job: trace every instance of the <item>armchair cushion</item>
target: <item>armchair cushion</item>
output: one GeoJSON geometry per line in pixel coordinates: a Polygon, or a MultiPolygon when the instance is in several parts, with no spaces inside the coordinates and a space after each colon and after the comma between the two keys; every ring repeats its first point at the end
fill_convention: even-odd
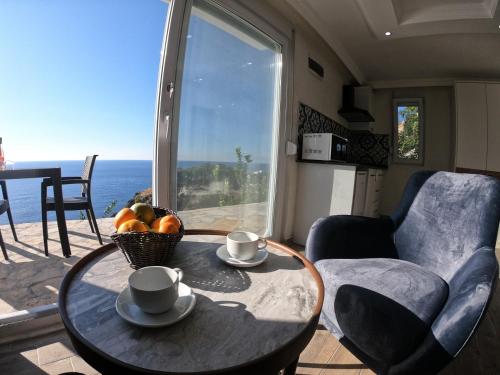
{"type": "Polygon", "coordinates": [[[378,362],[395,364],[409,355],[426,337],[435,318],[440,312],[448,297],[448,286],[439,276],[412,263],[395,259],[372,258],[374,259],[324,259],[315,264],[324,281],[325,287],[325,298],[322,315],[322,322],[339,340],[345,336],[359,349],[378,362]]]}

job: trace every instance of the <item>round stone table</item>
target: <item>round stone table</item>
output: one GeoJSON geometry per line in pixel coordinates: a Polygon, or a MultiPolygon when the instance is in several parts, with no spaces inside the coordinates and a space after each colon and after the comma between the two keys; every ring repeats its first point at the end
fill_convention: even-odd
{"type": "Polygon", "coordinates": [[[169,267],[180,267],[184,272],[184,283],[191,287],[196,295],[196,306],[188,317],[174,325],[162,328],[144,328],[135,326],[123,320],[115,311],[115,301],[118,295],[127,285],[128,276],[133,272],[120,251],[112,244],[97,249],[80,260],[65,276],[59,292],[59,308],[63,322],[76,350],[84,360],[103,374],[218,374],[276,374],[283,368],[286,374],[293,374],[300,354],[314,334],[323,302],[323,284],[314,266],[298,253],[279,243],[268,241],[269,256],[263,264],[253,268],[234,268],[223,263],[216,255],[216,249],[225,242],[225,231],[189,230],[176,248],[175,254],[169,263],[169,267]]]}

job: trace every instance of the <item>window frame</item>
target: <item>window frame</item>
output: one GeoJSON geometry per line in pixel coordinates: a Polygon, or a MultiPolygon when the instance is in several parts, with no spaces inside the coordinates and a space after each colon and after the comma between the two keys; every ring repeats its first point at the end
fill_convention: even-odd
{"type": "Polygon", "coordinates": [[[425,115],[424,98],[394,98],[392,104],[393,119],[392,130],[392,159],[393,163],[401,164],[424,165],[425,155],[425,146],[424,142],[425,138],[425,115]],[[398,121],[398,106],[418,106],[419,122],[419,151],[420,151],[418,159],[406,159],[398,157],[398,142],[399,138],[398,129],[399,122],[398,121]]]}

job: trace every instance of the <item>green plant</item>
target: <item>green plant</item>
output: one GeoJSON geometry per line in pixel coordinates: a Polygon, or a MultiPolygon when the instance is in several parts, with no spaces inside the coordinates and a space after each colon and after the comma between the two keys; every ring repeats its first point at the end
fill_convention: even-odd
{"type": "MultiPolygon", "coordinates": [[[[249,169],[253,159],[251,154],[244,153],[240,145],[234,149],[236,158],[235,162],[229,163],[206,162],[186,168],[177,168],[177,209],[181,211],[201,208],[218,207],[248,203],[256,203],[265,201],[268,195],[269,175],[268,167],[261,170],[249,169]]],[[[138,192],[128,203],[128,208],[134,203],[143,201],[144,192],[138,192]]],[[[149,188],[147,196],[151,200],[151,193],[149,188]]]]}
{"type": "Polygon", "coordinates": [[[115,216],[116,213],[114,211],[116,207],[117,203],[117,202],[116,198],[115,200],[112,200],[106,207],[103,213],[103,217],[106,218],[112,217],[115,216]]]}
{"type": "Polygon", "coordinates": [[[248,176],[248,166],[252,161],[251,154],[243,154],[240,145],[235,150],[236,155],[237,159],[235,170],[235,175],[237,184],[236,189],[242,189],[245,185],[246,180],[248,176]]]}
{"type": "Polygon", "coordinates": [[[418,160],[420,151],[419,117],[418,106],[404,106],[398,108],[398,117],[402,118],[402,120],[398,126],[398,139],[397,156],[401,159],[405,159],[418,160]]]}

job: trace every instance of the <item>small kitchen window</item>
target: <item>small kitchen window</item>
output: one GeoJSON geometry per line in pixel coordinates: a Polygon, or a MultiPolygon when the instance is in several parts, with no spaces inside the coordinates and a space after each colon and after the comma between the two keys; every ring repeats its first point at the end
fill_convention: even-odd
{"type": "Polygon", "coordinates": [[[424,160],[424,107],[422,98],[413,98],[409,99],[393,99],[393,106],[393,161],[396,163],[405,163],[422,165],[424,160]]]}

